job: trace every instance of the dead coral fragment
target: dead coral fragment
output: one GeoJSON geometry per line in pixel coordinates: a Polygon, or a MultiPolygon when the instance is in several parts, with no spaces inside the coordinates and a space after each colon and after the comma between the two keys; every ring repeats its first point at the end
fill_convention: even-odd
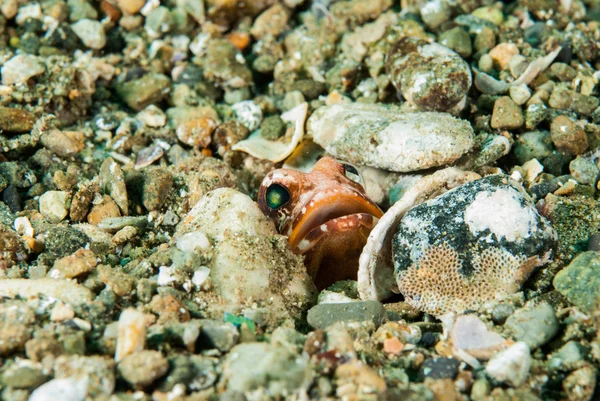
{"type": "Polygon", "coordinates": [[[397,281],[400,292],[406,297],[407,302],[416,308],[437,316],[450,312],[463,312],[467,310],[477,310],[483,302],[515,292],[529,274],[532,266],[540,264],[539,258],[516,257],[502,248],[488,248],[475,255],[472,260],[473,269],[471,274],[465,275],[463,269],[463,263],[458,252],[447,243],[430,247],[417,262],[404,271],[398,272],[397,281]]]}

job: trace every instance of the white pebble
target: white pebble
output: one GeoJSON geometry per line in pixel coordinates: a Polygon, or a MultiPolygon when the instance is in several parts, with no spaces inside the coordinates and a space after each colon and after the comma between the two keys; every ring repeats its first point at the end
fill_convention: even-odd
{"type": "Polygon", "coordinates": [[[62,191],[49,191],[40,196],[39,201],[39,210],[42,215],[53,222],[58,222],[64,219],[68,213],[67,204],[69,200],[69,193],[62,191]]]}
{"type": "Polygon", "coordinates": [[[507,349],[496,354],[491,358],[486,367],[486,373],[491,377],[498,381],[505,383],[514,387],[519,387],[526,381],[531,365],[531,361],[530,350],[527,344],[523,342],[517,342],[507,349]]]}
{"type": "Polygon", "coordinates": [[[200,266],[194,273],[192,279],[192,283],[199,289],[202,285],[208,278],[210,274],[210,269],[204,266],[200,266]]]}
{"type": "Polygon", "coordinates": [[[176,245],[177,249],[184,252],[205,252],[209,250],[211,245],[208,239],[204,233],[200,231],[194,231],[183,235],[177,240],[176,245]]]}
{"type": "Polygon", "coordinates": [[[123,311],[119,317],[118,326],[118,335],[115,356],[115,361],[118,362],[126,356],[143,350],[145,345],[146,327],[146,319],[144,314],[132,308],[130,308],[123,311]]]}
{"type": "Polygon", "coordinates": [[[2,85],[10,85],[22,83],[35,76],[45,72],[45,67],[36,56],[28,55],[20,55],[13,57],[5,63],[1,70],[2,76],[2,85]]]}
{"type": "Polygon", "coordinates": [[[18,234],[24,236],[33,237],[34,233],[34,230],[28,218],[26,217],[17,217],[14,222],[14,227],[18,234]]]}
{"type": "Polygon", "coordinates": [[[71,25],[74,33],[79,37],[86,47],[96,50],[102,49],[106,44],[106,37],[104,29],[102,25],[99,21],[88,19],[83,19],[71,25]]]}
{"type": "Polygon", "coordinates": [[[232,107],[237,117],[237,120],[248,128],[251,132],[255,130],[259,127],[261,122],[263,118],[262,112],[259,106],[251,100],[246,100],[234,104],[232,107]]]}
{"type": "Polygon", "coordinates": [[[34,390],[28,400],[31,401],[54,401],[58,400],[65,401],[83,401],[87,394],[87,380],[78,380],[74,378],[65,378],[61,379],[54,379],[46,383],[34,390]]]}

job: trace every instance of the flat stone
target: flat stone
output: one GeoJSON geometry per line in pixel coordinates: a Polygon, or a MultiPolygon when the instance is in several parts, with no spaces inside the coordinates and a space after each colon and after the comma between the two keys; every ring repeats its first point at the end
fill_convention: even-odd
{"type": "Polygon", "coordinates": [[[141,111],[150,105],[159,102],[169,93],[171,80],[163,74],[146,74],[141,78],[121,84],[117,88],[117,92],[130,108],[136,111],[141,111]]]}
{"type": "Polygon", "coordinates": [[[507,330],[517,341],[521,341],[525,343],[533,350],[545,344],[553,338],[558,332],[560,327],[552,306],[546,302],[542,302],[537,305],[528,305],[518,310],[506,320],[504,326],[507,330]]]}
{"type": "Polygon", "coordinates": [[[19,55],[15,56],[6,62],[1,69],[2,79],[2,85],[11,85],[24,82],[33,77],[41,74],[45,72],[45,67],[38,57],[25,54],[27,55],[19,55]]]}
{"type": "Polygon", "coordinates": [[[0,107],[0,131],[15,132],[26,132],[31,130],[35,121],[35,117],[30,113],[24,110],[6,107],[0,107]]]}
{"type": "Polygon", "coordinates": [[[491,122],[490,124],[492,128],[516,129],[521,127],[524,123],[524,119],[522,111],[519,105],[517,105],[510,97],[504,96],[498,99],[497,99],[494,105],[491,122]]]}
{"type": "Polygon", "coordinates": [[[384,169],[390,171],[407,172],[451,164],[474,146],[474,135],[472,127],[467,121],[456,118],[448,114],[432,112],[404,113],[394,107],[380,104],[356,104],[340,104],[318,108],[310,117],[307,124],[309,134],[313,136],[314,141],[323,147],[333,156],[348,162],[384,169]]]}
{"type": "Polygon", "coordinates": [[[372,321],[377,327],[386,319],[386,312],[382,304],[377,301],[361,301],[359,302],[335,303],[324,303],[315,306],[308,311],[307,322],[314,328],[325,328],[336,322],[361,321],[372,321]]]}

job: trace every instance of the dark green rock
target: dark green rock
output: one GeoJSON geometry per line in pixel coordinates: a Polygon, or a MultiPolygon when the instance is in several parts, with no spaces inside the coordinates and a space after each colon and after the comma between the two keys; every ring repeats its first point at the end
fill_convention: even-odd
{"type": "Polygon", "coordinates": [[[585,313],[591,313],[597,310],[600,303],[600,253],[593,251],[587,251],[578,256],[566,267],[557,274],[553,281],[554,287],[570,301],[585,313]]]}
{"type": "Polygon", "coordinates": [[[275,140],[279,138],[285,134],[286,129],[286,125],[284,121],[278,116],[271,116],[264,119],[260,126],[261,136],[269,140],[275,140]]]}
{"type": "Polygon", "coordinates": [[[169,93],[171,80],[163,74],[147,74],[140,78],[120,84],[117,88],[117,92],[128,106],[136,111],[140,111],[151,104],[158,103],[169,93]]]}

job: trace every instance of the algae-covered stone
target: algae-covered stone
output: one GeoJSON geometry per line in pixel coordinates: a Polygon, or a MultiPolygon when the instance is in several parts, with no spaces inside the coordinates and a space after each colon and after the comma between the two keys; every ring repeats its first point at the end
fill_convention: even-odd
{"type": "Polygon", "coordinates": [[[325,328],[339,321],[347,322],[352,321],[367,321],[372,322],[377,326],[381,324],[385,319],[386,315],[386,311],[381,303],[377,301],[363,301],[359,302],[329,303],[323,303],[315,306],[308,311],[307,321],[312,327],[317,329],[321,328],[325,328]]]}
{"type": "Polygon", "coordinates": [[[513,153],[521,165],[531,160],[536,159],[540,161],[553,154],[553,146],[551,136],[548,131],[533,131],[524,133],[518,136],[514,146],[513,153]]]}
{"type": "Polygon", "coordinates": [[[147,210],[151,211],[160,209],[166,200],[173,185],[173,178],[170,173],[161,168],[152,168],[144,171],[144,180],[142,198],[143,205],[147,210]]]}
{"type": "Polygon", "coordinates": [[[260,126],[261,134],[263,137],[269,140],[276,140],[284,134],[286,129],[286,125],[284,121],[278,116],[271,116],[264,119],[260,126]]]}
{"type": "Polygon", "coordinates": [[[583,253],[578,256],[566,267],[555,276],[553,283],[555,288],[567,298],[572,303],[578,307],[585,313],[591,313],[597,310],[600,305],[600,253],[593,251],[589,251],[583,253]]]}
{"type": "Polygon", "coordinates": [[[311,375],[307,360],[286,348],[265,343],[245,343],[234,347],[227,356],[224,363],[222,380],[226,389],[231,391],[248,392],[262,388],[269,396],[280,397],[308,387],[311,375]]]}
{"type": "Polygon", "coordinates": [[[28,111],[7,107],[0,107],[0,131],[15,132],[24,132],[29,131],[32,129],[35,122],[35,117],[28,111]]]}
{"type": "Polygon", "coordinates": [[[407,101],[422,110],[433,111],[447,111],[451,109],[464,99],[472,83],[471,71],[468,65],[457,53],[437,43],[430,43],[423,39],[411,37],[405,37],[396,43],[391,49],[387,56],[386,70],[390,74],[391,82],[407,101]]]}
{"type": "Polygon", "coordinates": [[[160,102],[170,91],[170,80],[167,76],[160,74],[151,74],[145,74],[142,78],[120,84],[117,88],[117,92],[129,107],[136,111],[141,111],[151,104],[160,102]]]}
{"type": "Polygon", "coordinates": [[[585,185],[589,185],[595,187],[600,171],[595,163],[592,159],[578,156],[578,157],[571,161],[569,165],[569,169],[572,176],[580,183],[585,185]]]}
{"type": "Polygon", "coordinates": [[[333,156],[352,163],[401,172],[413,171],[451,164],[474,146],[474,135],[472,127],[467,121],[455,118],[448,114],[431,112],[403,113],[393,107],[379,104],[360,104],[356,103],[321,107],[312,114],[307,123],[308,133],[312,135],[314,141],[323,147],[333,156]]]}
{"type": "Polygon", "coordinates": [[[545,344],[553,338],[558,332],[560,327],[552,306],[546,302],[542,302],[537,305],[528,305],[518,310],[506,320],[504,326],[507,330],[517,341],[521,341],[527,344],[532,350],[545,344]]]}
{"type": "Polygon", "coordinates": [[[478,308],[485,301],[516,291],[526,280],[536,267],[549,262],[556,243],[556,234],[548,221],[538,213],[531,199],[520,185],[505,175],[494,175],[469,182],[415,207],[406,213],[397,228],[393,241],[394,266],[400,291],[413,306],[434,314],[478,308]]]}
{"type": "Polygon", "coordinates": [[[155,381],[167,373],[169,366],[168,361],[160,352],[151,350],[144,350],[125,357],[124,359],[119,362],[118,369],[121,376],[134,387],[139,388],[147,387],[155,381]]]}

